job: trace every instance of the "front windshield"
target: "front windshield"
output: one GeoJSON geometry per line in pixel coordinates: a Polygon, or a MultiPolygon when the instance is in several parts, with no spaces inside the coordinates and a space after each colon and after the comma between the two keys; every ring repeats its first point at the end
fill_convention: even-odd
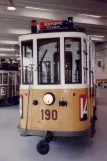
{"type": "Polygon", "coordinates": [[[80,83],[82,83],[82,71],[81,73],[82,69],[81,56],[81,38],[72,38],[68,37],[70,38],[66,38],[64,39],[65,45],[64,43],[65,49],[65,84],[80,83]]]}
{"type": "Polygon", "coordinates": [[[37,40],[38,54],[37,52],[38,56],[38,64],[37,62],[38,68],[38,84],[60,84],[60,39],[58,38],[48,38],[46,39],[39,39],[37,40]]]}

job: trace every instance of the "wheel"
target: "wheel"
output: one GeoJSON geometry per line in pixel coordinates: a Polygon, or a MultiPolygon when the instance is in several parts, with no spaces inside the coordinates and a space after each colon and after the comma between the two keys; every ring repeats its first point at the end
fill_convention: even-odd
{"type": "Polygon", "coordinates": [[[14,105],[14,101],[13,98],[8,98],[7,101],[7,105],[10,106],[14,105]]]}
{"type": "Polygon", "coordinates": [[[91,128],[90,137],[93,138],[96,132],[95,127],[93,127],[91,128]]]}
{"type": "Polygon", "coordinates": [[[43,140],[44,141],[40,141],[37,145],[37,150],[41,155],[45,155],[49,152],[50,148],[49,144],[47,142],[43,140]]]}
{"type": "Polygon", "coordinates": [[[18,105],[19,104],[19,100],[16,96],[16,98],[14,98],[14,105],[18,105]]]}
{"type": "Polygon", "coordinates": [[[92,117],[91,122],[90,135],[91,138],[93,138],[96,132],[95,126],[95,122],[96,122],[94,118],[93,119],[92,117]]]}
{"type": "Polygon", "coordinates": [[[57,137],[53,137],[53,141],[56,141],[57,139],[57,137]]]}

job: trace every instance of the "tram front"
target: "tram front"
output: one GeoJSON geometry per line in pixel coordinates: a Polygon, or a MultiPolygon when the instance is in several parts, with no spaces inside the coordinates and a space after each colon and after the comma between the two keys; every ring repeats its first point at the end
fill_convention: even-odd
{"type": "MultiPolygon", "coordinates": [[[[93,87],[90,81],[90,73],[91,69],[95,70],[94,69],[93,63],[89,67],[89,45],[93,47],[87,37],[84,33],[75,32],[67,31],[69,32],[62,31],[64,32],[44,33],[32,34],[21,36],[19,40],[21,48],[21,76],[22,74],[21,85],[20,113],[21,121],[20,127],[22,135],[27,135],[34,136],[32,135],[46,136],[46,140],[38,144],[37,149],[41,154],[45,154],[49,151],[49,147],[48,143],[56,136],[66,136],[64,137],[78,136],[82,135],[88,132],[91,126],[91,120],[93,117],[92,106],[91,102],[90,91],[93,87]],[[42,149],[43,146],[47,147],[47,151],[42,149]]],[[[94,62],[92,58],[91,62],[94,62]]]]}

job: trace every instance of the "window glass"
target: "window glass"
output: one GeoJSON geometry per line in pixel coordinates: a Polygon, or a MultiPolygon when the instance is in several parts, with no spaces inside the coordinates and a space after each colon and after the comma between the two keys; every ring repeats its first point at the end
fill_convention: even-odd
{"type": "Polygon", "coordinates": [[[9,73],[9,84],[12,84],[12,73],[9,73]]]}
{"type": "Polygon", "coordinates": [[[39,39],[37,40],[38,54],[37,52],[38,56],[38,60],[37,64],[38,72],[38,84],[60,84],[60,39],[58,38],[48,38],[46,39],[39,39]]]}
{"type": "Polygon", "coordinates": [[[16,77],[18,85],[20,82],[20,73],[16,73],[16,77]]]}
{"type": "Polygon", "coordinates": [[[12,83],[15,84],[16,76],[16,74],[14,72],[12,75],[12,83]]]}
{"type": "Polygon", "coordinates": [[[91,46],[89,44],[89,83],[91,87],[91,46]]]}
{"type": "Polygon", "coordinates": [[[65,46],[64,44],[65,48],[65,82],[66,84],[77,83],[82,83],[82,74],[81,69],[82,71],[81,60],[81,38],[65,38],[64,40],[65,46]]]}
{"type": "Polygon", "coordinates": [[[94,80],[95,82],[94,78],[95,80],[94,75],[95,75],[94,70],[94,49],[92,47],[92,81],[91,79],[92,83],[92,95],[93,97],[95,93],[94,92],[94,83],[95,85],[94,80]]]}
{"type": "Polygon", "coordinates": [[[32,40],[30,41],[22,42],[22,83],[25,84],[33,84],[33,65],[32,67],[33,63],[33,41],[32,40]]]}
{"type": "Polygon", "coordinates": [[[7,84],[8,82],[8,74],[7,73],[3,73],[3,84],[7,84]]]}
{"type": "Polygon", "coordinates": [[[90,97],[93,97],[94,93],[94,74],[93,61],[93,57],[92,59],[93,52],[92,54],[93,50],[92,52],[92,47],[90,44],[89,49],[89,78],[90,92],[90,97]]]}
{"type": "Polygon", "coordinates": [[[0,73],[0,84],[2,84],[2,73],[0,73]]]}
{"type": "Polygon", "coordinates": [[[85,39],[83,42],[83,47],[84,59],[84,63],[83,61],[84,65],[84,83],[87,83],[87,70],[88,72],[87,65],[87,43],[85,39]]]}

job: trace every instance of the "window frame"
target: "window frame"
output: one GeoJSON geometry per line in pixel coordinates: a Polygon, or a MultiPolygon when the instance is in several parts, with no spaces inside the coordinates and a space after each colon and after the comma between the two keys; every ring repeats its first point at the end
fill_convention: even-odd
{"type": "MultiPolygon", "coordinates": [[[[24,71],[23,67],[24,69],[23,62],[23,58],[26,57],[26,49],[27,45],[24,45],[30,42],[31,44],[32,42],[32,64],[33,62],[33,55],[34,57],[33,48],[33,39],[31,39],[29,40],[21,41],[21,56],[22,60],[21,65],[22,66],[21,71],[21,77],[22,75],[21,79],[23,79],[21,81],[23,85],[30,85],[28,84],[33,85],[34,83],[34,71],[32,68],[32,82],[25,82],[24,79],[24,73],[23,69],[24,71]],[[25,46],[24,51],[25,49],[25,55],[23,52],[23,46],[25,46]]],[[[32,66],[31,65],[31,67],[32,67],[32,66]]]]}
{"type": "MultiPolygon", "coordinates": [[[[61,41],[60,37],[53,37],[49,38],[37,38],[37,67],[38,68],[39,68],[39,64],[41,63],[38,64],[39,61],[40,63],[39,58],[39,49],[40,45],[38,45],[40,39],[41,40],[45,40],[43,41],[47,40],[48,41],[52,39],[57,41],[53,41],[56,42],[57,42],[57,45],[59,45],[57,48],[57,51],[55,52],[59,52],[59,57],[60,55],[59,60],[59,83],[40,83],[39,80],[39,70],[37,69],[37,81],[37,85],[61,85],[61,58],[60,49],[60,41],[61,41]]],[[[46,42],[44,45],[47,44],[46,42]]],[[[54,80],[54,77],[53,78],[54,80]]]]}
{"type": "Polygon", "coordinates": [[[82,68],[82,38],[80,37],[64,37],[64,76],[65,74],[65,44],[66,46],[65,41],[67,39],[77,39],[81,41],[76,41],[80,43],[80,63],[81,61],[80,66],[81,66],[80,73],[80,82],[76,82],[66,83],[64,79],[64,83],[65,85],[69,85],[72,84],[70,85],[75,84],[82,84],[82,71],[83,73],[82,68]]]}

